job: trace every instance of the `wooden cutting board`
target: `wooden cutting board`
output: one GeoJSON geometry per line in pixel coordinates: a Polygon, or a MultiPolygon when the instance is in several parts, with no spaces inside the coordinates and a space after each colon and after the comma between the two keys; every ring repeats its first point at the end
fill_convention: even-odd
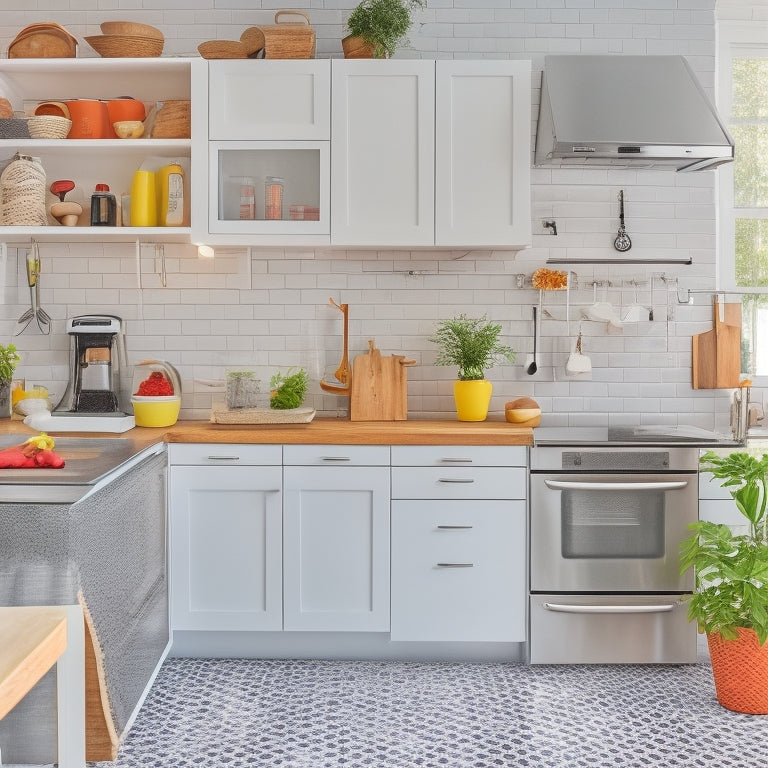
{"type": "Polygon", "coordinates": [[[408,361],[401,355],[392,355],[383,357],[375,345],[374,340],[370,340],[368,353],[356,356],[353,362],[350,401],[350,421],[398,421],[407,419],[407,381],[406,366],[415,364],[415,360],[408,361]]]}
{"type": "Polygon", "coordinates": [[[738,387],[741,373],[741,303],[720,303],[715,296],[713,311],[714,329],[692,337],[692,385],[694,389],[733,388],[738,387]]]}

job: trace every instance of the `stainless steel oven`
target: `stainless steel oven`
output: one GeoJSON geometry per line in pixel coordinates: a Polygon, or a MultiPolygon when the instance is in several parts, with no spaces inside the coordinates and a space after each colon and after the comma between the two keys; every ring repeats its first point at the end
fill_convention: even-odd
{"type": "Polygon", "coordinates": [[[683,596],[693,588],[692,573],[680,574],[679,545],[689,534],[688,525],[698,519],[698,448],[627,446],[586,446],[534,447],[531,452],[530,497],[530,632],[529,655],[531,663],[683,663],[696,661],[696,629],[687,620],[683,596]]]}

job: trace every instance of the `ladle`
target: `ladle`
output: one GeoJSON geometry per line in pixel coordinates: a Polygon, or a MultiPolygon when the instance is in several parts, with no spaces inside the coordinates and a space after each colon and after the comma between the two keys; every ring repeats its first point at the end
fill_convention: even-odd
{"type": "Polygon", "coordinates": [[[537,329],[538,325],[537,318],[537,308],[535,305],[532,307],[533,319],[533,359],[529,364],[526,370],[526,374],[533,375],[536,373],[538,368],[536,360],[537,348],[537,329]]]}
{"type": "Polygon", "coordinates": [[[330,298],[330,304],[340,310],[343,316],[343,343],[342,358],[338,367],[334,374],[335,378],[344,386],[338,386],[327,382],[323,379],[320,380],[319,385],[324,391],[340,395],[348,395],[351,391],[350,368],[348,360],[348,304],[345,303],[340,305],[330,298]]]}

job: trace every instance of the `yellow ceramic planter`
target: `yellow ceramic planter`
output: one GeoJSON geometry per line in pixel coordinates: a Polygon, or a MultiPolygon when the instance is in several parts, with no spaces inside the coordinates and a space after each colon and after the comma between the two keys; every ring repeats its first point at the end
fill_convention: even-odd
{"type": "Polygon", "coordinates": [[[476,380],[458,381],[454,382],[454,396],[459,421],[484,421],[487,417],[492,391],[492,384],[485,379],[476,380]]]}

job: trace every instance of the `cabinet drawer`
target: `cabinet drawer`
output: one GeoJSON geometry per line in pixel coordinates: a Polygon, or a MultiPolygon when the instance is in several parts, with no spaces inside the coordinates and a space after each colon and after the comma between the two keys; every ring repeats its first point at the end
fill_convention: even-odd
{"type": "Polygon", "coordinates": [[[521,642],[525,640],[525,504],[521,501],[483,501],[473,504],[471,510],[462,502],[395,501],[392,505],[391,535],[392,541],[391,640],[490,641],[521,642]]]}
{"type": "Polygon", "coordinates": [[[392,498],[399,499],[526,499],[526,469],[521,467],[465,467],[452,465],[444,467],[392,467],[392,498]]]}
{"type": "Polygon", "coordinates": [[[283,449],[284,465],[311,466],[348,466],[352,465],[365,466],[388,466],[390,462],[390,446],[334,445],[285,445],[283,449]]]}
{"type": "Polygon", "coordinates": [[[330,60],[299,60],[261,61],[255,67],[251,61],[217,61],[209,63],[209,101],[210,139],[307,140],[328,140],[330,136],[330,60]]]}
{"type": "Polygon", "coordinates": [[[518,466],[523,467],[527,466],[527,448],[522,446],[407,446],[392,446],[392,465],[397,466],[518,466]]]}
{"type": "Polygon", "coordinates": [[[282,464],[282,446],[274,445],[226,444],[181,444],[173,443],[168,446],[170,465],[199,465],[216,466],[239,465],[253,465],[257,466],[282,464]]]}

